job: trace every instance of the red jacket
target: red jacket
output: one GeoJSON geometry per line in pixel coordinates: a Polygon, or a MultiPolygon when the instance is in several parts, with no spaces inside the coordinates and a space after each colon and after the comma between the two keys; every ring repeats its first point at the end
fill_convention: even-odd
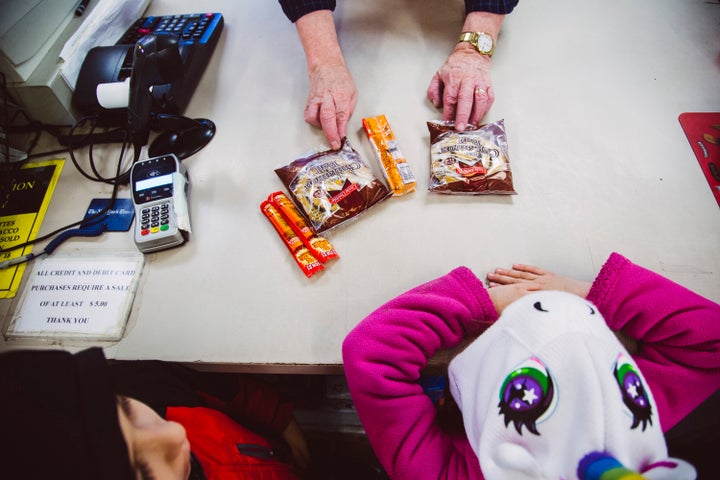
{"type": "Polygon", "coordinates": [[[115,362],[111,367],[112,380],[117,392],[144,402],[166,419],[178,422],[185,428],[193,454],[200,464],[207,479],[297,480],[300,476],[291,465],[284,464],[272,450],[275,441],[287,427],[293,416],[293,404],[284,400],[274,386],[251,375],[231,375],[200,372],[176,365],[157,361],[115,362]]]}
{"type": "Polygon", "coordinates": [[[292,467],[275,458],[271,445],[265,438],[243,427],[222,412],[207,407],[167,407],[166,419],[180,423],[186,430],[192,451],[202,466],[207,480],[222,480],[226,479],[239,480],[299,480],[292,467]]]}

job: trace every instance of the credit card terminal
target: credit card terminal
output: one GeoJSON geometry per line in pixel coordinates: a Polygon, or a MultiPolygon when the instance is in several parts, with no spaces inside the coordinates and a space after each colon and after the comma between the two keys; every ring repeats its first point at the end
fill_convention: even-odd
{"type": "Polygon", "coordinates": [[[181,245],[187,241],[191,232],[187,198],[189,190],[189,178],[185,167],[173,153],[139,161],[133,165],[130,175],[133,202],[135,209],[135,222],[134,241],[140,252],[148,253],[181,245]]]}

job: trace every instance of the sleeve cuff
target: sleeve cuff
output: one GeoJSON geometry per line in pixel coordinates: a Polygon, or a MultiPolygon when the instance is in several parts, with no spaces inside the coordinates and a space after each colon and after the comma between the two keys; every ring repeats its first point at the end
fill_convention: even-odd
{"type": "Polygon", "coordinates": [[[465,0],[466,13],[477,12],[485,12],[497,14],[508,14],[512,12],[519,0],[497,0],[493,1],[485,0],[465,0]]]}
{"type": "Polygon", "coordinates": [[[615,252],[613,252],[605,263],[594,281],[588,294],[587,299],[600,308],[604,304],[607,298],[614,290],[617,282],[621,275],[631,263],[627,258],[615,252]]]}
{"type": "Polygon", "coordinates": [[[320,10],[327,10],[334,11],[336,4],[335,0],[313,0],[307,1],[285,0],[279,0],[283,11],[289,20],[294,23],[303,16],[309,13],[320,10]]]}
{"type": "Polygon", "coordinates": [[[468,295],[475,299],[478,309],[474,324],[468,325],[468,333],[473,334],[478,334],[487,328],[488,324],[497,320],[499,316],[489,295],[481,280],[468,267],[458,267],[451,272],[467,290],[468,295]]]}

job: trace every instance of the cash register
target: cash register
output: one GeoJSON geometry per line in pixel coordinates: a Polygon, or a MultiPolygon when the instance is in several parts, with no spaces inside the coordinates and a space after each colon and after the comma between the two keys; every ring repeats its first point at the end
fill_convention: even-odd
{"type": "MultiPolygon", "coordinates": [[[[137,40],[147,33],[164,32],[178,36],[183,63],[183,76],[169,85],[163,85],[153,89],[153,107],[157,112],[180,113],[185,109],[205,69],[220,36],[223,26],[223,17],[219,12],[141,17],[111,46],[99,46],[89,51],[75,85],[69,85],[61,75],[62,63],[59,59],[62,48],[101,2],[91,0],[82,16],[75,15],[78,0],[8,0],[1,3],[3,12],[0,16],[0,71],[3,75],[3,84],[7,91],[25,110],[33,120],[50,125],[71,125],[88,113],[101,113],[120,118],[119,112],[102,112],[95,97],[95,88],[98,83],[121,81],[128,76],[132,61],[132,47],[137,40]]],[[[150,0],[138,0],[139,10],[143,12],[150,0]]]]}

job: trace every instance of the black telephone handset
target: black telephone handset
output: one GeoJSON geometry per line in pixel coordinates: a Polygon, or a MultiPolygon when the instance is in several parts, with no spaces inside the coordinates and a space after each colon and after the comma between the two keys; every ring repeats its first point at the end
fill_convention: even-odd
{"type": "MultiPolygon", "coordinates": [[[[112,109],[103,108],[97,100],[96,89],[99,84],[122,82],[131,76],[135,54],[135,47],[142,38],[150,33],[174,36],[177,40],[182,64],[182,75],[169,83],[156,86],[152,90],[150,111],[155,114],[182,114],[187,107],[217,44],[224,25],[224,19],[221,13],[199,13],[195,14],[155,16],[144,17],[137,20],[113,46],[95,47],[88,52],[80,71],[72,101],[74,109],[82,116],[99,115],[100,125],[115,126],[124,126],[128,119],[127,110],[122,108],[112,109]]],[[[146,45],[162,52],[168,45],[156,45],[146,45]]],[[[160,59],[161,64],[168,59],[160,59]]]]}
{"type": "Polygon", "coordinates": [[[138,40],[133,50],[133,66],[130,78],[128,106],[128,118],[131,140],[134,144],[141,146],[145,145],[149,139],[152,102],[151,87],[158,84],[168,84],[183,77],[183,62],[180,56],[177,36],[166,32],[147,34],[138,40]]]}

